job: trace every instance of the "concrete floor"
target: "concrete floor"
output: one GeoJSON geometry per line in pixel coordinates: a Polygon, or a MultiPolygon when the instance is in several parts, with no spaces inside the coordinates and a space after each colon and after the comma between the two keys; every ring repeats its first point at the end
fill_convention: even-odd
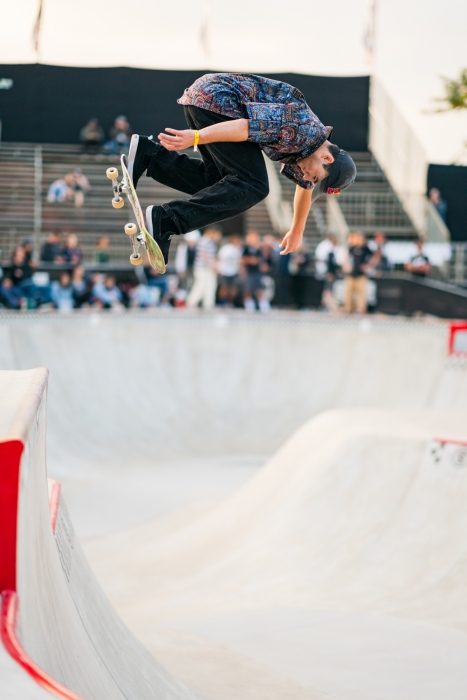
{"type": "Polygon", "coordinates": [[[50,367],[49,426],[50,472],[61,480],[73,520],[95,572],[119,614],[162,664],[206,700],[318,700],[458,700],[467,685],[467,618],[464,601],[467,590],[465,547],[467,475],[453,447],[435,461],[436,435],[467,439],[467,372],[464,364],[446,361],[446,325],[442,323],[332,320],[316,314],[280,315],[263,320],[226,315],[135,315],[131,317],[79,317],[0,321],[0,367],[5,368],[50,367]]]}

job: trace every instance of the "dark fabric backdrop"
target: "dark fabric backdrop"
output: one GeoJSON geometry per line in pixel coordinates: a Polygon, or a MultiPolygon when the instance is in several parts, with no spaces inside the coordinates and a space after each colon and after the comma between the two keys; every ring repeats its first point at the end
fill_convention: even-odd
{"type": "MultiPolygon", "coordinates": [[[[77,143],[80,128],[93,116],[97,116],[107,133],[117,114],[127,115],[134,132],[148,135],[157,133],[165,127],[183,128],[185,124],[182,109],[175,101],[183,92],[203,71],[177,71],[124,68],[77,68],[35,64],[29,65],[0,65],[0,78],[14,79],[13,87],[8,90],[0,89],[0,118],[3,124],[2,140],[9,141],[56,143],[77,143]]],[[[367,148],[368,126],[369,77],[324,77],[285,73],[268,76],[293,84],[303,92],[310,106],[324,123],[334,127],[333,141],[347,150],[361,151],[367,148]]]]}
{"type": "Polygon", "coordinates": [[[446,201],[448,206],[446,223],[451,233],[452,240],[457,241],[467,241],[467,166],[443,165],[439,165],[433,164],[429,166],[428,177],[427,190],[433,187],[437,187],[440,191],[442,196],[446,201]]]}

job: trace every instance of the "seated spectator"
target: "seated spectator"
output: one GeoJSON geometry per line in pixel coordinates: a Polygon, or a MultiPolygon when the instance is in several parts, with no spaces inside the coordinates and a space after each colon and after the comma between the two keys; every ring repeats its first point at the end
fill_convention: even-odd
{"type": "Polygon", "coordinates": [[[63,262],[74,266],[82,264],[82,254],[78,244],[78,238],[76,234],[71,233],[67,235],[65,246],[62,250],[61,255],[63,262]]]}
{"type": "Polygon", "coordinates": [[[73,200],[74,196],[74,186],[75,182],[73,174],[69,174],[64,177],[59,178],[53,182],[49,187],[47,197],[47,201],[50,203],[62,203],[73,200]]]}
{"type": "Polygon", "coordinates": [[[117,154],[128,153],[129,145],[132,133],[131,128],[126,116],[122,115],[116,118],[113,126],[110,131],[110,140],[105,144],[105,148],[112,154],[119,155],[117,154]]]}
{"type": "Polygon", "coordinates": [[[344,269],[346,274],[345,281],[344,312],[349,313],[355,311],[362,314],[367,312],[367,276],[366,267],[372,255],[372,253],[366,242],[365,236],[360,231],[349,235],[348,259],[344,269]]]}
{"type": "Polygon", "coordinates": [[[426,277],[431,270],[431,265],[428,257],[423,253],[423,241],[420,239],[416,240],[417,251],[416,255],[412,256],[409,263],[405,264],[405,269],[417,277],[426,277]]]}
{"type": "Polygon", "coordinates": [[[204,309],[214,308],[217,285],[216,258],[217,248],[217,244],[221,237],[221,233],[217,228],[211,227],[205,230],[197,245],[194,266],[194,284],[187,298],[187,306],[194,307],[201,303],[204,309]]]}
{"type": "Polygon", "coordinates": [[[107,309],[122,309],[122,294],[117,286],[115,277],[111,275],[107,275],[103,282],[98,282],[93,286],[92,295],[96,305],[107,309]]]}
{"type": "Polygon", "coordinates": [[[56,308],[61,311],[68,311],[74,308],[74,291],[69,272],[62,272],[58,281],[56,280],[52,282],[51,289],[51,294],[52,300],[56,308]]]}
{"type": "Polygon", "coordinates": [[[93,151],[97,150],[104,140],[104,132],[98,122],[97,118],[91,118],[85,126],[84,125],[80,131],[79,138],[85,149],[89,151],[93,151]]]}
{"type": "Polygon", "coordinates": [[[152,288],[158,288],[160,291],[160,298],[163,303],[167,302],[168,290],[168,277],[165,275],[160,275],[153,267],[147,266],[149,267],[145,267],[145,272],[147,280],[147,285],[152,288]]]}
{"type": "Polygon", "coordinates": [[[110,240],[108,236],[102,236],[97,239],[95,246],[96,246],[95,257],[95,261],[100,264],[104,264],[110,262],[110,256],[108,251],[110,240]]]}
{"type": "Polygon", "coordinates": [[[62,263],[63,261],[62,253],[61,236],[60,232],[56,231],[52,231],[47,236],[46,240],[41,247],[40,260],[44,262],[62,263]]]}
{"type": "Polygon", "coordinates": [[[13,309],[17,310],[21,308],[22,302],[25,298],[25,297],[20,287],[14,285],[12,279],[8,277],[4,277],[1,281],[0,290],[0,304],[9,309],[13,309]]]}
{"type": "Polygon", "coordinates": [[[25,254],[25,259],[27,263],[32,263],[33,261],[34,248],[33,241],[31,238],[28,237],[23,239],[21,244],[24,250],[25,254]]]}
{"type": "Polygon", "coordinates": [[[91,188],[88,178],[83,174],[80,168],[76,168],[71,175],[73,176],[74,180],[72,188],[74,195],[74,203],[76,207],[81,207],[84,203],[85,192],[89,192],[91,188]]]}
{"type": "Polygon", "coordinates": [[[85,270],[82,265],[78,265],[73,269],[71,281],[73,289],[73,294],[74,304],[76,308],[81,308],[84,304],[88,304],[90,302],[92,295],[92,285],[86,278],[85,270]]]}
{"type": "Polygon", "coordinates": [[[161,297],[161,291],[158,287],[145,285],[146,284],[139,284],[129,290],[130,307],[135,308],[146,308],[156,306],[159,304],[161,297]]]}
{"type": "Polygon", "coordinates": [[[11,277],[13,284],[19,288],[25,297],[29,300],[34,301],[36,294],[36,289],[32,277],[35,266],[33,262],[27,262],[25,250],[22,246],[17,246],[14,250],[12,257],[11,268],[11,277]]]}
{"type": "Polygon", "coordinates": [[[260,246],[260,237],[256,231],[249,231],[246,236],[246,239],[242,255],[242,264],[245,270],[244,289],[244,306],[247,311],[255,311],[257,301],[260,311],[267,312],[270,308],[270,303],[265,297],[262,275],[267,265],[262,257],[260,246]]]}
{"type": "Polygon", "coordinates": [[[447,205],[446,201],[442,197],[439,188],[432,187],[429,192],[429,200],[433,205],[437,211],[443,221],[446,222],[447,210],[447,205]]]}
{"type": "Polygon", "coordinates": [[[218,256],[217,270],[219,275],[219,287],[218,296],[220,303],[232,307],[239,292],[239,274],[243,248],[241,235],[234,234],[229,238],[229,242],[225,244],[219,249],[218,256]]]}

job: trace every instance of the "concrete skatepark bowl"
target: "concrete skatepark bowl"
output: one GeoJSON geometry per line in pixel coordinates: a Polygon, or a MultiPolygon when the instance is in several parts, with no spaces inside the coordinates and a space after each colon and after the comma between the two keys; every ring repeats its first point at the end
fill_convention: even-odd
{"type": "Polygon", "coordinates": [[[465,536],[467,521],[467,368],[446,358],[448,327],[445,323],[333,320],[313,314],[283,315],[252,319],[242,315],[142,314],[21,316],[0,318],[0,454],[2,458],[0,500],[4,647],[0,648],[0,696],[6,699],[51,697],[44,687],[62,697],[91,699],[136,698],[399,700],[462,700],[467,686],[467,550],[465,536]],[[46,479],[46,452],[53,483],[46,479]]]}

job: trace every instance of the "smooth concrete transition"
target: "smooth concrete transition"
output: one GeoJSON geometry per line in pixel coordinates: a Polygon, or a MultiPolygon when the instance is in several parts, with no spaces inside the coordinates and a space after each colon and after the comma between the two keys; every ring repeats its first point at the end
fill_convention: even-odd
{"type": "Polygon", "coordinates": [[[435,437],[467,439],[467,365],[446,358],[447,323],[329,319],[318,314],[279,314],[263,318],[232,314],[149,314],[0,317],[0,368],[17,370],[46,364],[50,369],[48,452],[52,475],[60,479],[90,564],[123,621],[170,672],[205,700],[419,700],[461,700],[467,686],[467,550],[465,545],[467,480],[466,450],[460,445],[440,446],[435,437]]]}

